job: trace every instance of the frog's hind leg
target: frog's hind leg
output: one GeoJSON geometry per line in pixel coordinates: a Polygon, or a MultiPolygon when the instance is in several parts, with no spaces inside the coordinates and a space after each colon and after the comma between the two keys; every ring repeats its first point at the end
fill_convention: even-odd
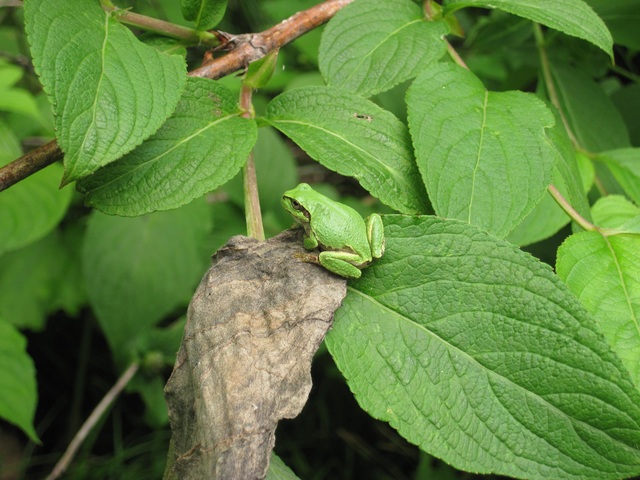
{"type": "Polygon", "coordinates": [[[354,261],[359,258],[357,255],[344,252],[338,252],[324,251],[326,252],[321,252],[318,258],[321,265],[328,270],[338,275],[349,278],[359,278],[361,275],[361,270],[346,260],[354,261]]]}

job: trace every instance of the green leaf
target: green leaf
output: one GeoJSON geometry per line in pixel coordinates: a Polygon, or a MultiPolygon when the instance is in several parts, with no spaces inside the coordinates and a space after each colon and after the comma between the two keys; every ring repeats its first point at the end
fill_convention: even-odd
{"type": "Polygon", "coordinates": [[[242,112],[238,107],[236,98],[229,90],[213,81],[201,78],[190,78],[175,112],[155,134],[126,156],[77,183],[78,189],[87,194],[86,203],[106,213],[131,216],[179,207],[223,184],[235,175],[246,161],[257,136],[255,121],[241,117],[242,112]]]}
{"type": "Polygon", "coordinates": [[[453,64],[441,63],[429,69],[416,79],[407,94],[409,126],[415,147],[418,165],[437,215],[464,220],[499,236],[508,234],[539,202],[551,180],[555,157],[544,130],[554,125],[553,115],[542,101],[531,94],[519,92],[489,92],[471,72],[453,64]]]}
{"type": "Polygon", "coordinates": [[[183,335],[186,322],[186,312],[183,316],[168,326],[161,328],[153,328],[148,332],[148,336],[143,339],[143,347],[140,351],[143,353],[152,352],[156,352],[162,355],[164,365],[169,366],[173,366],[175,362],[176,354],[179,348],[183,335]]]}
{"type": "Polygon", "coordinates": [[[181,7],[184,18],[195,23],[196,29],[201,30],[208,30],[213,28],[223,19],[227,5],[227,0],[181,0],[181,7]]]}
{"type": "Polygon", "coordinates": [[[617,195],[611,195],[601,198],[593,205],[592,210],[593,219],[596,225],[600,227],[613,229],[618,228],[636,217],[640,216],[640,208],[629,201],[625,197],[617,195]]]}
{"type": "MultiPolygon", "coordinates": [[[[29,244],[42,238],[58,224],[66,212],[71,200],[72,193],[70,189],[58,190],[58,184],[62,171],[62,167],[56,163],[28,177],[5,191],[0,192],[0,254],[29,244]]],[[[18,141],[4,122],[0,121],[0,166],[5,165],[21,155],[21,151],[18,141]]]]}
{"type": "Polygon", "coordinates": [[[384,216],[387,249],[384,256],[365,270],[361,279],[352,283],[325,341],[362,408],[374,417],[390,423],[406,439],[455,467],[479,473],[493,473],[529,479],[618,479],[640,473],[640,395],[633,386],[627,372],[597,329],[591,317],[549,267],[509,243],[486,234],[472,226],[457,221],[428,217],[384,216]]]}
{"type": "Polygon", "coordinates": [[[612,35],[615,43],[628,47],[634,50],[640,50],[640,31],[637,27],[640,22],[640,11],[637,0],[585,0],[595,11],[606,24],[612,35]]]}
{"type": "Polygon", "coordinates": [[[612,93],[610,97],[621,116],[628,129],[631,144],[636,147],[640,146],[640,83],[626,85],[612,93]]]}
{"type": "Polygon", "coordinates": [[[39,121],[41,117],[40,112],[34,97],[29,91],[19,88],[12,88],[4,89],[0,88],[0,111],[18,113],[30,117],[31,120],[39,121]]]}
{"type": "Polygon", "coordinates": [[[37,401],[37,391],[35,370],[33,362],[26,350],[26,339],[11,325],[0,318],[0,363],[1,367],[0,372],[0,417],[19,427],[32,441],[39,444],[40,441],[33,425],[37,401]]]}
{"type": "Polygon", "coordinates": [[[610,344],[631,374],[636,386],[640,386],[640,310],[640,258],[637,254],[640,250],[640,236],[622,235],[606,237],[596,232],[583,232],[571,236],[559,247],[556,271],[587,309],[595,318],[610,344]]]}
{"type": "Polygon", "coordinates": [[[131,150],[156,131],[174,109],[185,83],[185,63],[181,57],[164,55],[140,42],[110,14],[101,9],[97,0],[81,0],[53,4],[45,0],[29,0],[24,6],[26,26],[35,68],[55,110],[59,145],[65,153],[65,167],[64,184],[87,175],[131,150]]]}
{"type": "Polygon", "coordinates": [[[21,67],[11,64],[7,60],[0,58],[0,91],[11,87],[14,85],[23,77],[24,71],[21,67]]]}
{"type": "Polygon", "coordinates": [[[626,148],[602,152],[595,159],[604,162],[627,194],[634,200],[636,204],[640,204],[640,148],[626,148]]]}
{"type": "Polygon", "coordinates": [[[84,239],[86,224],[86,218],[82,217],[74,221],[66,221],[63,229],[59,229],[59,242],[62,248],[56,259],[56,267],[52,273],[55,285],[53,297],[48,312],[62,310],[72,317],[77,317],[81,308],[85,307],[88,303],[84,279],[82,274],[81,251],[84,239]],[[61,277],[65,281],[60,281],[61,277]]]}
{"type": "Polygon", "coordinates": [[[88,295],[99,322],[116,356],[127,359],[132,353],[142,337],[148,335],[151,328],[176,308],[187,304],[195,286],[206,267],[208,259],[202,255],[210,223],[207,206],[202,199],[180,209],[133,218],[111,217],[94,211],[89,219],[82,256],[84,276],[88,295]]]}
{"type": "Polygon", "coordinates": [[[17,250],[6,253],[0,257],[0,316],[19,328],[27,328],[38,331],[44,327],[47,314],[61,305],[59,292],[70,285],[64,285],[71,280],[64,276],[67,272],[68,253],[57,231],[55,231],[36,242],[17,250]]]}
{"type": "Polygon", "coordinates": [[[4,121],[0,119],[0,166],[6,165],[17,158],[22,155],[22,149],[19,140],[8,125],[4,121]]]}
{"type": "Polygon", "coordinates": [[[263,88],[268,84],[273,75],[277,63],[279,50],[274,50],[261,59],[250,64],[244,79],[243,80],[243,84],[248,87],[255,89],[263,88]]]}
{"type": "Polygon", "coordinates": [[[407,129],[394,115],[357,95],[330,87],[307,87],[285,92],[269,102],[266,111],[266,120],[294,141],[312,157],[326,167],[343,175],[355,177],[366,190],[386,204],[402,213],[417,213],[426,211],[426,199],[412,153],[407,129]]]}
{"type": "MultiPolygon", "coordinates": [[[[542,199],[535,207],[509,234],[506,238],[511,242],[522,247],[528,245],[538,242],[550,237],[556,233],[570,222],[570,218],[556,202],[549,192],[546,192],[542,199]]],[[[552,178],[552,184],[557,187],[564,198],[567,198],[567,187],[558,169],[555,167],[552,178]]]]}
{"type": "Polygon", "coordinates": [[[446,15],[464,7],[481,7],[502,10],[526,18],[562,32],[566,34],[586,40],[601,49],[613,59],[613,40],[610,33],[602,19],[582,0],[537,0],[533,2],[529,0],[445,0],[444,5],[446,15]]]}
{"type": "Polygon", "coordinates": [[[298,480],[298,478],[288,466],[273,452],[272,452],[270,460],[269,468],[267,473],[266,480],[298,480]]]}
{"type": "MultiPolygon", "coordinates": [[[[589,190],[592,180],[592,168],[584,172],[578,168],[583,165],[589,166],[592,164],[583,162],[578,163],[574,148],[558,115],[556,115],[556,123],[553,128],[547,130],[547,136],[555,148],[558,158],[553,172],[552,183],[580,215],[587,220],[591,219],[588,201],[585,192],[589,190]]],[[[570,222],[570,218],[557,203],[548,190],[543,198],[515,229],[510,232],[507,239],[511,242],[521,246],[538,242],[553,235],[570,222]]]]}
{"type": "Polygon", "coordinates": [[[591,152],[598,152],[631,146],[627,129],[623,120],[613,102],[599,85],[584,73],[566,64],[551,62],[551,71],[560,102],[560,107],[572,131],[581,145],[591,152]]]}
{"type": "Polygon", "coordinates": [[[319,55],[319,65],[321,73],[329,85],[353,91],[367,97],[389,89],[402,82],[414,77],[426,67],[441,58],[446,53],[446,45],[442,38],[449,32],[445,21],[430,22],[425,19],[421,7],[409,0],[358,0],[339,11],[328,24],[323,32],[319,55]]]}
{"type": "Polygon", "coordinates": [[[163,392],[164,386],[166,382],[164,378],[159,375],[136,375],[127,386],[127,391],[139,393],[145,405],[144,418],[144,423],[153,428],[159,429],[162,427],[167,426],[169,419],[163,392]]]}
{"type": "Polygon", "coordinates": [[[140,36],[138,39],[148,46],[151,46],[160,52],[166,55],[177,55],[185,59],[187,54],[187,49],[184,43],[177,39],[174,39],[154,34],[148,33],[140,36]]]}

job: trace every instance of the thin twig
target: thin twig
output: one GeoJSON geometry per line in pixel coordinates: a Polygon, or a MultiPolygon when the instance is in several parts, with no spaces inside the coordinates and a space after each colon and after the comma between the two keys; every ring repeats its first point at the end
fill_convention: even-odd
{"type": "Polygon", "coordinates": [[[0,192],[62,158],[63,154],[56,141],[54,140],[46,144],[29,152],[16,160],[8,164],[0,169],[0,192]]]}
{"type": "MultiPolygon", "coordinates": [[[[190,76],[218,79],[244,68],[254,61],[258,60],[274,50],[287,44],[309,31],[327,22],[335,13],[354,0],[328,0],[307,10],[299,12],[275,26],[261,33],[256,34],[240,35],[232,38],[230,43],[235,48],[228,53],[189,73],[190,76]]],[[[8,164],[0,169],[0,192],[6,189],[30,175],[62,158],[63,154],[55,139],[39,149],[28,153],[8,164]]]]}
{"type": "Polygon", "coordinates": [[[189,44],[198,45],[216,46],[220,44],[220,41],[216,35],[209,32],[197,30],[136,13],[113,5],[110,0],[102,0],[102,7],[106,11],[114,14],[119,21],[125,24],[167,37],[183,41],[189,44]]]}
{"type": "Polygon", "coordinates": [[[125,371],[111,389],[107,393],[95,408],[70,443],[67,449],[50,474],[46,478],[46,480],[54,480],[64,473],[73,459],[79,448],[95,425],[136,373],[139,367],[139,363],[132,363],[125,371]]]}
{"type": "Polygon", "coordinates": [[[448,53],[455,63],[464,68],[468,70],[469,70],[468,66],[467,65],[459,54],[451,44],[446,40],[444,40],[446,44],[448,53]]]}
{"type": "Polygon", "coordinates": [[[354,0],[328,0],[309,9],[297,13],[285,20],[265,31],[257,34],[242,35],[231,38],[231,43],[237,42],[237,46],[229,53],[189,73],[192,76],[217,79],[242,69],[265,56],[274,50],[291,42],[307,32],[325,23],[334,16],[337,11],[354,0]]]}

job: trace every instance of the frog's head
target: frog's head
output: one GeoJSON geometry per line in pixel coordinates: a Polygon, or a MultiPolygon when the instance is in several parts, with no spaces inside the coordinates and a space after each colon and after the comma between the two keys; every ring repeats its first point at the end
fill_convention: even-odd
{"type": "Polygon", "coordinates": [[[281,202],[284,209],[290,213],[296,222],[304,226],[309,224],[310,220],[310,213],[308,209],[309,195],[313,195],[315,192],[307,183],[301,183],[295,188],[284,193],[281,202]]]}

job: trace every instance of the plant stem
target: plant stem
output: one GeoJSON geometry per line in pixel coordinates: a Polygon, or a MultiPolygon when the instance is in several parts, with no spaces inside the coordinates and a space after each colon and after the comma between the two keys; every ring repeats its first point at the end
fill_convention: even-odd
{"type": "Polygon", "coordinates": [[[167,37],[177,39],[193,45],[205,45],[213,47],[219,45],[220,41],[217,36],[209,32],[201,31],[132,12],[118,7],[112,4],[110,0],[100,0],[104,10],[115,15],[118,20],[122,23],[167,37]]]}
{"type": "MultiPolygon", "coordinates": [[[[229,43],[235,47],[228,53],[189,73],[190,76],[218,79],[230,74],[245,67],[251,63],[260,59],[272,51],[294,40],[309,31],[327,22],[338,11],[354,0],[328,0],[307,10],[299,12],[273,27],[261,33],[238,36],[229,43]],[[238,39],[244,39],[240,44],[238,39]]],[[[0,192],[64,156],[55,139],[36,151],[31,152],[0,168],[0,192]]],[[[107,8],[116,8],[111,4],[107,2],[107,8]]],[[[103,0],[103,4],[109,0],[103,0]]]]}
{"type": "Polygon", "coordinates": [[[271,52],[291,42],[307,32],[327,22],[339,10],[354,0],[328,0],[306,10],[297,13],[265,31],[255,34],[239,35],[235,37],[231,36],[230,44],[235,44],[235,48],[227,54],[189,73],[189,75],[216,79],[244,68],[250,64],[262,58],[271,52]]]}
{"type": "MultiPolygon", "coordinates": [[[[243,177],[244,197],[245,213],[248,236],[263,241],[265,240],[258,190],[257,179],[253,154],[251,152],[243,168],[243,177]]],[[[246,118],[251,118],[255,117],[252,102],[252,88],[243,83],[241,88],[240,99],[240,107],[245,111],[242,116],[246,118]]]]}
{"type": "Polygon", "coordinates": [[[120,377],[95,408],[70,443],[65,452],[52,471],[46,478],[46,480],[54,480],[64,473],[73,459],[77,451],[92,429],[113,402],[126,386],[136,373],[139,367],[139,363],[132,363],[120,377]]]}
{"type": "Polygon", "coordinates": [[[455,62],[455,63],[464,68],[468,70],[470,69],[468,67],[462,58],[455,49],[449,42],[445,40],[447,48],[449,54],[455,62]]]}
{"type": "Polygon", "coordinates": [[[594,231],[598,230],[598,228],[579,214],[569,203],[562,195],[554,185],[550,184],[548,187],[548,190],[551,195],[558,204],[572,220],[576,222],[580,227],[587,231],[594,231]]]}
{"type": "Polygon", "coordinates": [[[635,83],[640,83],[640,76],[637,75],[622,68],[617,65],[610,65],[610,69],[616,73],[622,76],[635,83]]]}
{"type": "Polygon", "coordinates": [[[63,158],[63,153],[55,140],[52,141],[29,152],[18,159],[0,168],[0,191],[10,187],[19,181],[48,166],[63,158]]]}

